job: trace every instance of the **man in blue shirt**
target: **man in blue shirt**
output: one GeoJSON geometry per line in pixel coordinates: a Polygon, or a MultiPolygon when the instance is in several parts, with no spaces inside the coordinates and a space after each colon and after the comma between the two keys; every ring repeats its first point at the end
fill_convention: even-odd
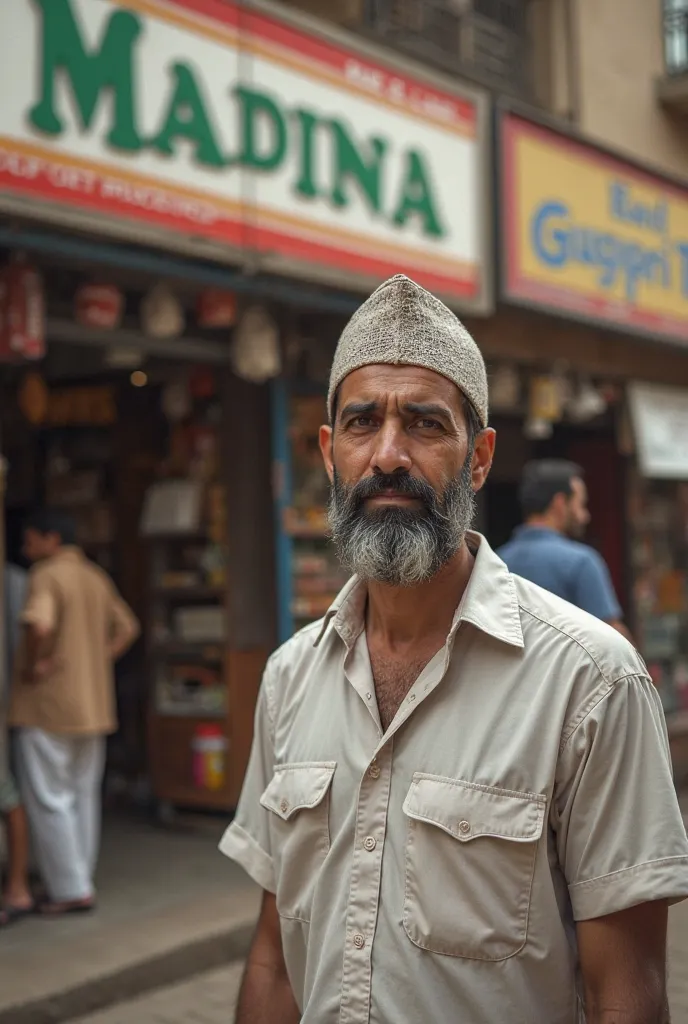
{"type": "Polygon", "coordinates": [[[520,498],[526,524],[516,529],[512,539],[497,552],[512,572],[533,582],[608,623],[628,637],[628,632],[622,621],[622,612],[605,562],[595,550],[579,541],[590,519],[587,503],[588,497],[581,467],[574,463],[561,460],[542,460],[529,463],[525,468],[521,481],[520,498]]]}

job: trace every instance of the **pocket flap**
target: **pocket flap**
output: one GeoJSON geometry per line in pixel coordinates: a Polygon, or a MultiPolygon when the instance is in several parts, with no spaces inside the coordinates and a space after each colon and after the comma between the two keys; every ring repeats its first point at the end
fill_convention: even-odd
{"type": "Polygon", "coordinates": [[[324,799],[330,785],[336,766],[336,762],[310,762],[279,765],[275,766],[273,778],[260,799],[260,804],[286,821],[300,810],[315,807],[324,799]]]}
{"type": "Polygon", "coordinates": [[[493,836],[520,842],[530,842],[539,839],[542,833],[547,798],[543,794],[522,793],[484,786],[469,782],[416,773],[403,805],[404,812],[411,818],[433,824],[463,842],[482,836],[493,836]]]}

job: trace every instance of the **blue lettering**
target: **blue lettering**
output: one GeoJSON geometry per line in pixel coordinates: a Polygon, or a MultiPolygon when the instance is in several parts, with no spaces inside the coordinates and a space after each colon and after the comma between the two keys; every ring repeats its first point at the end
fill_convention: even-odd
{"type": "Polygon", "coordinates": [[[620,220],[624,220],[625,203],[627,191],[626,186],[618,182],[614,182],[610,187],[610,212],[613,217],[620,220]]]}
{"type": "Polygon", "coordinates": [[[688,243],[678,243],[677,248],[681,262],[681,291],[683,295],[688,298],[688,243]]]}
{"type": "MultiPolygon", "coordinates": [[[[644,282],[667,289],[671,287],[671,262],[666,248],[655,250],[633,241],[627,241],[614,235],[571,223],[569,208],[563,203],[551,200],[544,203],[536,209],[531,221],[531,243],[538,260],[550,267],[561,267],[571,262],[597,269],[599,286],[607,290],[620,285],[628,302],[636,303],[640,285],[644,282]]],[[[650,208],[630,203],[628,188],[616,182],[610,192],[610,203],[615,215],[627,221],[640,215],[647,216],[650,208]]],[[[682,261],[682,288],[688,293],[688,243],[678,248],[682,261]]],[[[659,216],[662,210],[660,205],[652,208],[652,216],[659,216]]]]}
{"type": "Polygon", "coordinates": [[[532,244],[537,255],[540,260],[550,266],[556,267],[564,265],[568,258],[566,247],[567,232],[565,227],[550,226],[550,221],[567,217],[570,211],[564,204],[557,202],[550,202],[542,205],[536,213],[532,221],[531,230],[531,236],[532,244]]]}

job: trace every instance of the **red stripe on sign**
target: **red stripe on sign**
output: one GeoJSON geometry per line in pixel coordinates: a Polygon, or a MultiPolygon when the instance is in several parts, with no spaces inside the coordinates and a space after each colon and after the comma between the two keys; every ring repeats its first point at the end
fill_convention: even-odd
{"type": "Polygon", "coordinates": [[[240,245],[243,240],[243,225],[226,216],[211,203],[180,197],[161,188],[133,185],[123,182],[117,186],[117,178],[71,168],[62,168],[64,182],[71,174],[71,184],[60,185],[56,183],[53,165],[43,162],[45,166],[34,176],[18,183],[16,175],[0,168],[0,190],[36,197],[49,202],[96,211],[100,213],[172,229],[182,234],[220,240],[231,245],[240,245]]]}
{"type": "Polygon", "coordinates": [[[240,11],[231,3],[226,3],[221,0],[166,0],[169,4],[197,13],[284,48],[339,73],[344,86],[350,84],[363,89],[374,99],[394,100],[402,110],[408,110],[417,114],[425,112],[432,120],[445,120],[448,126],[457,125],[474,128],[477,120],[476,104],[451,92],[432,88],[420,80],[389,69],[383,65],[369,60],[354,50],[329,43],[315,35],[311,35],[277,20],[250,10],[240,11]]]}
{"type": "Polygon", "coordinates": [[[396,273],[402,272],[408,274],[425,287],[445,295],[465,298],[478,297],[480,290],[479,271],[470,274],[456,275],[445,274],[415,266],[409,260],[394,262],[384,257],[378,257],[336,248],[265,228],[252,228],[247,239],[249,246],[267,255],[273,253],[293,258],[311,264],[327,265],[366,277],[384,279],[396,273]]]}
{"type": "Polygon", "coordinates": [[[530,301],[559,312],[566,310],[584,316],[590,316],[597,320],[604,318],[618,326],[626,325],[673,337],[684,344],[688,343],[686,322],[678,318],[648,312],[622,304],[614,300],[605,300],[581,295],[572,291],[560,289],[526,279],[520,279],[515,284],[515,297],[530,301]]]}
{"type": "Polygon", "coordinates": [[[410,273],[422,284],[449,296],[470,297],[480,294],[478,274],[462,272],[458,267],[456,275],[424,268],[419,253],[420,266],[414,266],[413,256],[397,263],[384,256],[377,257],[311,240],[301,236],[245,224],[210,200],[183,195],[159,186],[120,178],[115,172],[108,174],[59,162],[0,150],[0,189],[44,200],[163,227],[188,236],[202,237],[236,246],[255,247],[261,252],[349,271],[363,276],[383,279],[400,270],[410,273]]]}

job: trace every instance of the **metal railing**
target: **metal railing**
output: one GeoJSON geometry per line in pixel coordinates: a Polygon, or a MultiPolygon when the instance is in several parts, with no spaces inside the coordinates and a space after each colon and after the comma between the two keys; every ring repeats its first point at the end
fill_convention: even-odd
{"type": "Polygon", "coordinates": [[[666,69],[669,76],[688,72],[688,0],[665,0],[664,24],[665,60],[666,69]]]}
{"type": "Polygon", "coordinates": [[[531,54],[527,14],[528,0],[368,0],[364,12],[364,23],[367,30],[390,45],[441,69],[468,76],[487,86],[509,94],[529,98],[531,91],[531,54]]]}

